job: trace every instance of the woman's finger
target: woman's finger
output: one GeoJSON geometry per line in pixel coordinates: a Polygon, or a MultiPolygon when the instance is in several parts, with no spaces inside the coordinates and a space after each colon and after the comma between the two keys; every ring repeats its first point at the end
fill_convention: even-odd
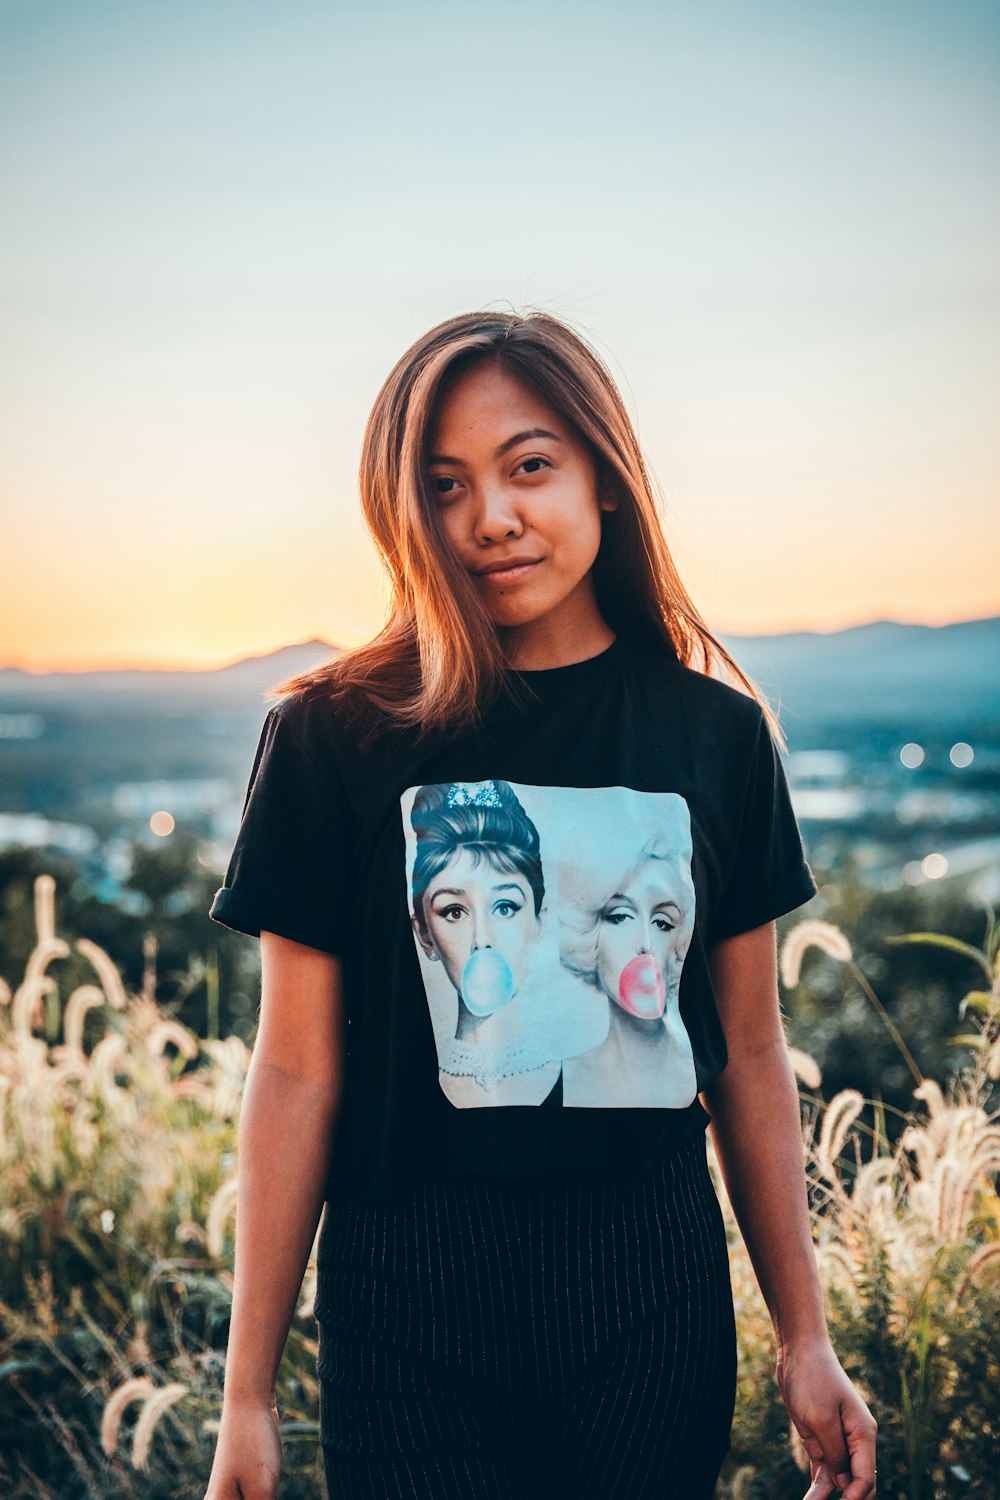
{"type": "MultiPolygon", "coordinates": [[[[839,1408],[832,1417],[821,1424],[816,1424],[812,1434],[818,1450],[815,1455],[834,1480],[834,1488],[843,1488],[851,1479],[851,1458],[839,1408]]],[[[813,1453],[807,1443],[807,1450],[813,1458],[813,1453]]]]}
{"type": "Polygon", "coordinates": [[[809,1489],[804,1497],[804,1500],[828,1500],[835,1490],[836,1486],[832,1475],[826,1465],[822,1463],[813,1463],[812,1468],[812,1482],[809,1489]]]}
{"type": "Polygon", "coordinates": [[[843,1414],[847,1446],[850,1453],[850,1480],[843,1489],[843,1500],[869,1500],[876,1492],[876,1451],[877,1425],[867,1408],[859,1399],[857,1408],[852,1407],[843,1414]]]}

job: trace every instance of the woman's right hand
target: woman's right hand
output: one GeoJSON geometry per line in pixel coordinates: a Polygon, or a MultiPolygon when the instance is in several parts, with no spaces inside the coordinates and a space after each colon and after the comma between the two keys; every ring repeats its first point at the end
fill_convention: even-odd
{"type": "Polygon", "coordinates": [[[229,1405],[224,1403],[215,1455],[205,1500],[274,1500],[281,1471],[281,1446],[277,1405],[229,1405]]]}

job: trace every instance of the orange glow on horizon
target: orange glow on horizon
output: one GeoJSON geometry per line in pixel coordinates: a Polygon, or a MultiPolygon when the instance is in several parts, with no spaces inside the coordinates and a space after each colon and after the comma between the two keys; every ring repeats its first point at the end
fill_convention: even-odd
{"type": "Polygon", "coordinates": [[[221,669],[255,657],[264,657],[291,646],[307,644],[309,640],[321,639],[328,642],[333,650],[356,644],[340,632],[336,642],[327,636],[297,636],[290,639],[272,640],[264,644],[250,644],[244,651],[219,655],[208,652],[170,658],[138,657],[96,657],[78,659],[43,656],[38,659],[16,658],[0,662],[0,670],[11,669],[21,670],[35,676],[55,672],[81,676],[92,673],[118,671],[196,673],[221,669]]]}
{"type": "MultiPolygon", "coordinates": [[[[0,663],[0,669],[18,669],[33,675],[60,673],[83,676],[91,673],[119,671],[196,673],[222,669],[253,657],[265,657],[280,650],[322,639],[333,650],[350,648],[372,638],[339,630],[299,634],[283,639],[271,638],[247,644],[243,651],[219,653],[208,651],[168,657],[115,655],[97,655],[74,659],[68,655],[59,656],[43,654],[35,659],[21,652],[0,663]]],[[[909,613],[904,619],[899,611],[844,618],[838,622],[793,619],[779,626],[766,626],[749,620],[722,621],[708,617],[709,628],[717,635],[763,637],[802,633],[824,636],[886,620],[901,625],[921,625],[934,627],[1000,617],[999,600],[996,607],[959,620],[944,611],[929,611],[920,617],[909,613]]]]}

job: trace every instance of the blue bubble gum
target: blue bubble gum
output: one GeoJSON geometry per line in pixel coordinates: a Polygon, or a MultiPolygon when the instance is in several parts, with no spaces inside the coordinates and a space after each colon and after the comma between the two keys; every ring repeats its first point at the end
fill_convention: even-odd
{"type": "Polygon", "coordinates": [[[514,997],[514,977],[509,964],[502,954],[491,948],[475,949],[464,966],[461,990],[463,999],[469,1011],[478,1016],[488,1016],[507,1005],[514,997]]]}

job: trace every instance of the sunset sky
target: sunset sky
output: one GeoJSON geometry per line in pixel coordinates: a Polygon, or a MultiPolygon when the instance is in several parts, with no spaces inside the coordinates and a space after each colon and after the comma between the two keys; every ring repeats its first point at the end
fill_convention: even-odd
{"type": "Polygon", "coordinates": [[[934,624],[1000,613],[1000,5],[962,0],[848,0],[836,6],[763,3],[384,3],[0,0],[0,505],[0,667],[209,666],[316,635],[344,643],[367,638],[381,623],[384,588],[356,506],[356,469],[364,420],[385,374],[406,345],[436,321],[475,307],[543,307],[565,318],[595,344],[615,371],[665,498],[670,539],[686,582],[713,629],[725,632],[827,631],[883,617],[934,624]]]}

